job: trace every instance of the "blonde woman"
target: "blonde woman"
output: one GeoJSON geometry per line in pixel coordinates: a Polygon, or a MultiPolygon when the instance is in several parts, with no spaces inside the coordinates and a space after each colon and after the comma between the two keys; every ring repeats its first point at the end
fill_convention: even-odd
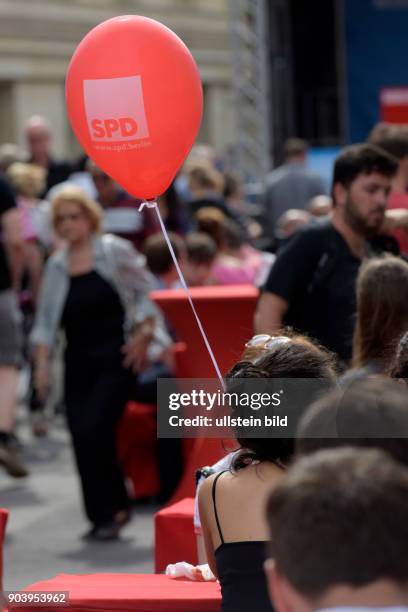
{"type": "Polygon", "coordinates": [[[52,241],[50,229],[50,208],[49,203],[38,198],[39,194],[44,190],[46,176],[44,168],[29,163],[15,162],[8,167],[7,174],[17,196],[17,204],[19,209],[24,243],[24,269],[28,272],[30,294],[32,302],[35,303],[37,296],[42,272],[44,256],[52,241]]]}
{"type": "MultiPolygon", "coordinates": [[[[44,191],[46,175],[45,169],[32,163],[13,162],[7,169],[7,174],[16,194],[23,240],[22,251],[22,264],[19,276],[17,280],[19,295],[20,305],[23,316],[24,347],[23,354],[27,358],[27,342],[29,333],[32,327],[37,299],[43,271],[44,260],[51,247],[52,239],[50,221],[50,203],[39,199],[39,194],[44,191]]],[[[33,434],[37,436],[46,435],[48,428],[44,403],[39,400],[32,385],[32,377],[29,381],[29,392],[27,397],[30,413],[33,434]]]]}
{"type": "MultiPolygon", "coordinates": [[[[35,384],[40,396],[44,397],[49,386],[49,358],[59,327],[64,330],[66,338],[65,363],[65,400],[68,424],[72,439],[77,466],[81,482],[86,513],[93,526],[87,536],[101,541],[116,538],[121,527],[129,519],[129,500],[117,457],[115,429],[129,395],[134,371],[141,370],[161,322],[154,306],[147,296],[151,286],[151,278],[144,265],[144,259],[126,240],[110,235],[99,235],[102,213],[99,205],[93,201],[77,186],[65,186],[57,192],[52,203],[52,221],[55,231],[66,243],[66,247],[52,256],[46,264],[32,339],[35,349],[35,384]]],[[[161,342],[164,351],[170,341],[161,328],[162,334],[156,344],[161,342]]]]}

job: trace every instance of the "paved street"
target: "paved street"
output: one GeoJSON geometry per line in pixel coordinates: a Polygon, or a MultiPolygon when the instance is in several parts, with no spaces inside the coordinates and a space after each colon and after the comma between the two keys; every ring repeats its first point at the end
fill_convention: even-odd
{"type": "Polygon", "coordinates": [[[31,472],[30,478],[18,480],[12,479],[0,470],[0,506],[9,508],[10,512],[5,548],[5,567],[4,588],[8,590],[19,589],[30,583],[62,573],[129,572],[153,572],[153,507],[135,508],[133,521],[123,530],[120,541],[104,543],[88,543],[81,540],[80,535],[86,531],[88,526],[81,509],[78,484],[73,464],[68,438],[62,422],[55,424],[48,438],[34,439],[23,427],[21,436],[25,444],[25,453],[31,472]]]}

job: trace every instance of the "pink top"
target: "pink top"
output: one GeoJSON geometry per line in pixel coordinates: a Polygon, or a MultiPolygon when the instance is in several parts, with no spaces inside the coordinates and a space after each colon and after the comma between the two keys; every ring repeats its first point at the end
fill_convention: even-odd
{"type": "Polygon", "coordinates": [[[241,248],[237,256],[222,256],[215,261],[213,268],[213,277],[217,284],[224,285],[236,285],[249,284],[253,285],[263,265],[263,261],[261,253],[248,245],[241,248]]]}
{"type": "Polygon", "coordinates": [[[37,233],[35,229],[32,217],[31,210],[31,205],[30,200],[20,195],[17,199],[17,204],[20,211],[20,216],[23,236],[24,240],[35,240],[37,237],[37,233]]]}

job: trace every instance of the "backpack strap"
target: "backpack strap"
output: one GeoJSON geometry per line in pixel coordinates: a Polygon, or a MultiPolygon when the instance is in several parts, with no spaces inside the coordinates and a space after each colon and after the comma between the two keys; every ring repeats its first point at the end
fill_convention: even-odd
{"type": "Polygon", "coordinates": [[[331,224],[321,230],[326,233],[322,236],[322,251],[317,264],[312,278],[307,288],[307,292],[309,295],[315,292],[323,286],[333,272],[339,259],[339,238],[336,231],[333,229],[331,224]]]}

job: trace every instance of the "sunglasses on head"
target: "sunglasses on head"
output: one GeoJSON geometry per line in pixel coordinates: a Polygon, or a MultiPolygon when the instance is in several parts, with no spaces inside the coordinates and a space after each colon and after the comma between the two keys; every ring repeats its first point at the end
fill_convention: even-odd
{"type": "Polygon", "coordinates": [[[245,345],[246,348],[254,347],[258,347],[266,349],[271,349],[278,345],[285,344],[290,342],[290,338],[286,336],[271,336],[267,334],[259,334],[252,337],[245,345]]]}

